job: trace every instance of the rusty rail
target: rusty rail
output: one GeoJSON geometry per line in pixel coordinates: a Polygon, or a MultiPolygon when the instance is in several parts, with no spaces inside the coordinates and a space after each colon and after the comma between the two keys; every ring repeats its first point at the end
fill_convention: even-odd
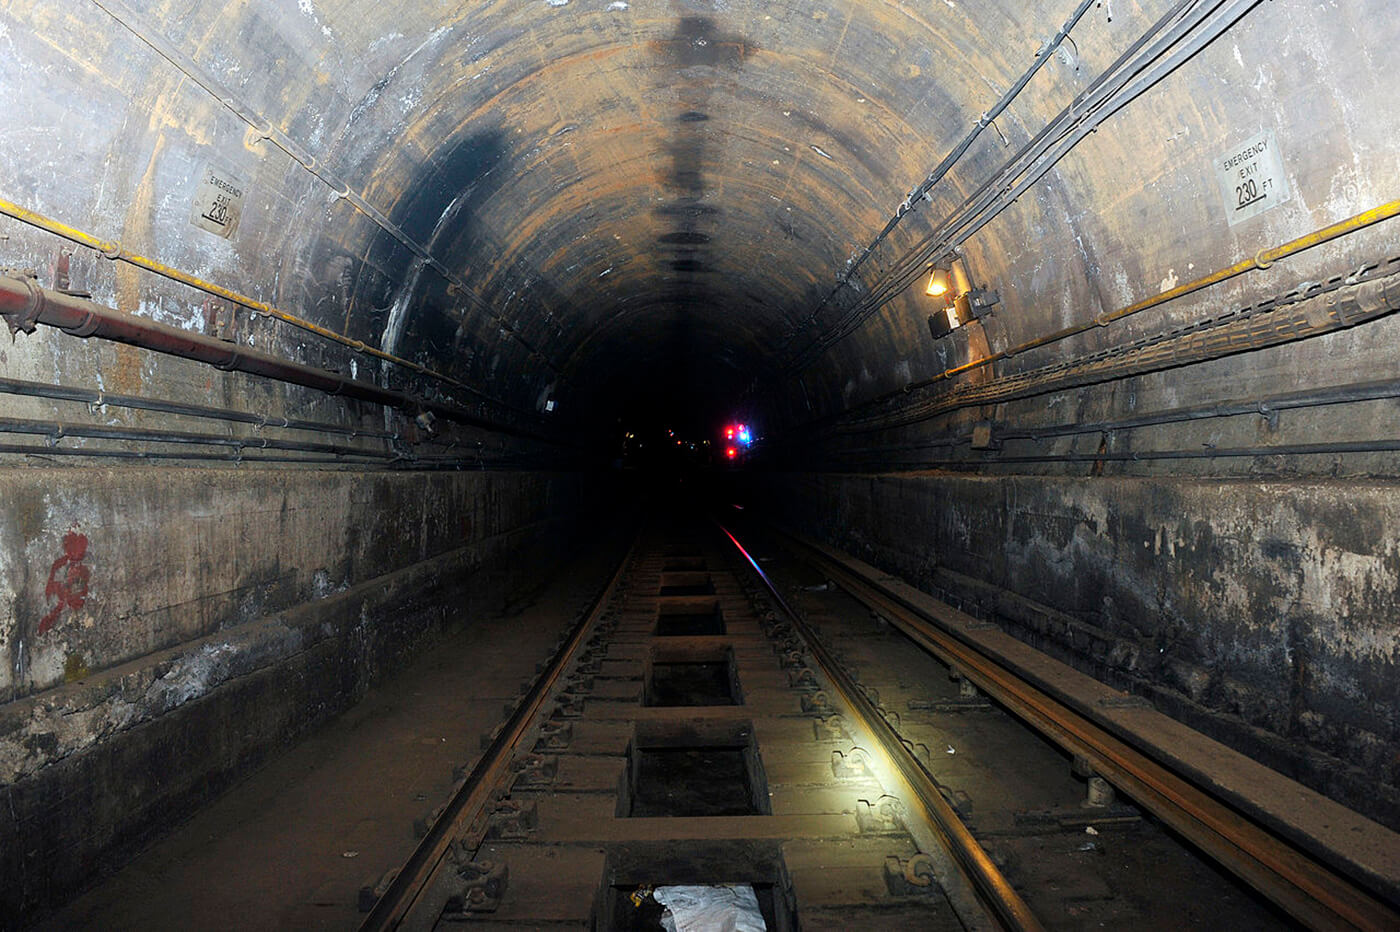
{"type": "Polygon", "coordinates": [[[814,659],[847,706],[855,712],[865,732],[877,740],[902,785],[900,795],[916,807],[915,816],[933,829],[938,843],[947,851],[983,909],[1001,928],[1021,932],[1037,932],[1044,927],[942,795],[937,782],[844,669],[826,649],[798,613],[791,608],[771,580],[728,528],[720,524],[720,530],[729,538],[806,643],[814,659]]]}
{"type": "Polygon", "coordinates": [[[1105,727],[1017,675],[993,657],[959,637],[945,620],[931,616],[828,550],[787,531],[775,528],[831,579],[941,661],[955,668],[986,694],[1068,752],[1087,759],[1098,774],[1302,924],[1315,929],[1349,928],[1387,930],[1400,928],[1400,913],[1394,904],[1328,866],[1114,734],[1105,727]]]}
{"type": "Polygon", "coordinates": [[[426,909],[429,914],[422,925],[431,929],[438,917],[433,904],[425,903],[425,896],[455,841],[479,821],[498,786],[509,773],[514,752],[532,728],[541,709],[611,601],[637,549],[634,540],[606,586],[572,630],[568,638],[499,731],[466,778],[360,926],[360,932],[382,932],[408,924],[416,909],[426,909]]]}

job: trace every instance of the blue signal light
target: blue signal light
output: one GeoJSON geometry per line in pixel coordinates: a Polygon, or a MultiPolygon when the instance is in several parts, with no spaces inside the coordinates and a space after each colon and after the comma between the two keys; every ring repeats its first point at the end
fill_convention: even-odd
{"type": "Polygon", "coordinates": [[[738,447],[750,447],[754,441],[754,434],[748,425],[736,422],[725,425],[722,432],[724,440],[738,447]]]}

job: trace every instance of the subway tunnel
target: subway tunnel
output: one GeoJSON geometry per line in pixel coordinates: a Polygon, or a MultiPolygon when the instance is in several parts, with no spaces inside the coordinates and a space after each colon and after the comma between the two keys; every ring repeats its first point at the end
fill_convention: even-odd
{"type": "MultiPolygon", "coordinates": [[[[750,788],[767,781],[778,821],[797,746],[767,739],[801,719],[838,785],[870,748],[809,707],[843,691],[819,639],[858,624],[833,661],[859,656],[878,721],[1030,714],[986,675],[917,634],[942,673],[880,652],[906,611],[1018,669],[1086,721],[1285,845],[1365,906],[1313,913],[1216,853],[1082,736],[1054,750],[1104,813],[1101,824],[1055,815],[1056,834],[1112,858],[1150,828],[1178,841],[1278,925],[1385,927],[1400,903],[1400,353],[1399,14],[1389,0],[1123,0],[764,3],[747,0],[298,1],[4,0],[0,29],[0,500],[0,927],[355,927],[413,873],[404,858],[445,833],[459,797],[529,705],[555,703],[596,623],[627,632],[629,598],[679,599],[713,598],[742,636],[789,644],[766,673],[742,643],[637,647],[636,700],[646,706],[659,668],[722,663],[740,680],[783,675],[770,721],[750,683],[755,724],[702,747],[742,747],[750,788]],[[191,894],[168,866],[195,851],[259,860],[232,842],[258,812],[315,798],[331,761],[355,760],[344,833],[325,822],[286,830],[264,887],[191,894]],[[433,743],[420,701],[451,721],[450,697],[475,730],[433,743]],[[326,850],[334,854],[318,885],[292,876],[326,850]],[[381,725],[379,766],[349,747],[381,725]],[[353,809],[382,796],[394,816],[353,809]]],[[[845,901],[806,837],[683,827],[661,856],[617,826],[646,793],[623,780],[619,808],[565,841],[477,871],[446,908],[487,927],[619,928],[627,897],[661,882],[735,881],[733,864],[750,865],[770,928],[1035,927],[959,905],[958,881],[918,874],[928,843],[859,840],[860,791],[812,819],[851,822],[845,901]],[[573,907],[546,921],[521,904],[549,872],[550,851],[573,907]]],[[[1053,927],[1219,928],[1230,910],[1184,920],[1079,866],[1023,850],[993,859],[1053,927]],[[1047,900],[1030,879],[1052,860],[1067,871],[1047,900]]],[[[937,778],[961,738],[917,762],[976,834],[1031,845],[1027,802],[1003,832],[969,776],[937,778]]],[[[601,788],[640,773],[662,714],[620,728],[601,788]]]]}

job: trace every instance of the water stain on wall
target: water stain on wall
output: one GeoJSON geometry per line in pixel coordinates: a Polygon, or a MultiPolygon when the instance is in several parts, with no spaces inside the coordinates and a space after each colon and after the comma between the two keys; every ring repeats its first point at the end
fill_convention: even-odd
{"type": "Polygon", "coordinates": [[[142,365],[142,350],[136,347],[124,344],[113,344],[115,359],[107,375],[107,382],[114,391],[130,394],[140,394],[143,380],[142,365]]]}

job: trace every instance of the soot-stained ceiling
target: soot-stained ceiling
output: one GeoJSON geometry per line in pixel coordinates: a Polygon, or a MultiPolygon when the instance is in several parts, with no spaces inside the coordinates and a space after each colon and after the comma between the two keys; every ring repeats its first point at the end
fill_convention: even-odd
{"type": "MultiPolygon", "coordinates": [[[[964,120],[957,96],[968,96],[982,79],[970,73],[938,73],[956,35],[967,32],[966,14],[949,5],[931,22],[902,4],[845,4],[826,9],[718,3],[495,5],[445,25],[473,39],[443,45],[406,135],[439,141],[429,158],[401,170],[399,150],[374,150],[363,171],[408,178],[393,217],[469,268],[475,290],[548,356],[574,394],[596,407],[603,398],[727,402],[775,361],[774,352],[829,291],[850,255],[874,234],[964,120]]],[[[988,6],[979,14],[1003,36],[1029,29],[988,6]]],[[[392,81],[379,96],[395,96],[392,81]]]]}
{"type": "MultiPolygon", "coordinates": [[[[972,357],[1090,319],[1374,204],[1397,166],[1383,79],[1400,31],[1381,0],[1330,10],[1304,0],[1124,0],[769,3],[752,0],[507,0],[482,3],[306,1],[227,4],[189,0],[16,0],[0,12],[0,39],[11,47],[0,68],[19,125],[49,128],[5,145],[14,201],[174,266],[286,308],[342,336],[400,355],[519,408],[607,420],[629,409],[703,418],[745,402],[789,422],[822,415],[918,381],[972,357]],[[1249,225],[1226,224],[1211,160],[1260,131],[1274,134],[1295,198],[1249,225]],[[953,246],[1001,300],[985,329],[941,343],[931,339],[914,271],[953,246]],[[225,242],[189,226],[187,191],[207,164],[246,181],[248,198],[237,234],[225,242]]],[[[94,294],[134,312],[159,303],[145,283],[119,276],[94,294]]],[[[1090,350],[1120,336],[1090,333],[1051,352],[1090,350]]],[[[1253,293],[1254,283],[1233,285],[1225,301],[1253,293]]],[[[1046,361],[1030,353],[999,369],[1046,361]]]]}

